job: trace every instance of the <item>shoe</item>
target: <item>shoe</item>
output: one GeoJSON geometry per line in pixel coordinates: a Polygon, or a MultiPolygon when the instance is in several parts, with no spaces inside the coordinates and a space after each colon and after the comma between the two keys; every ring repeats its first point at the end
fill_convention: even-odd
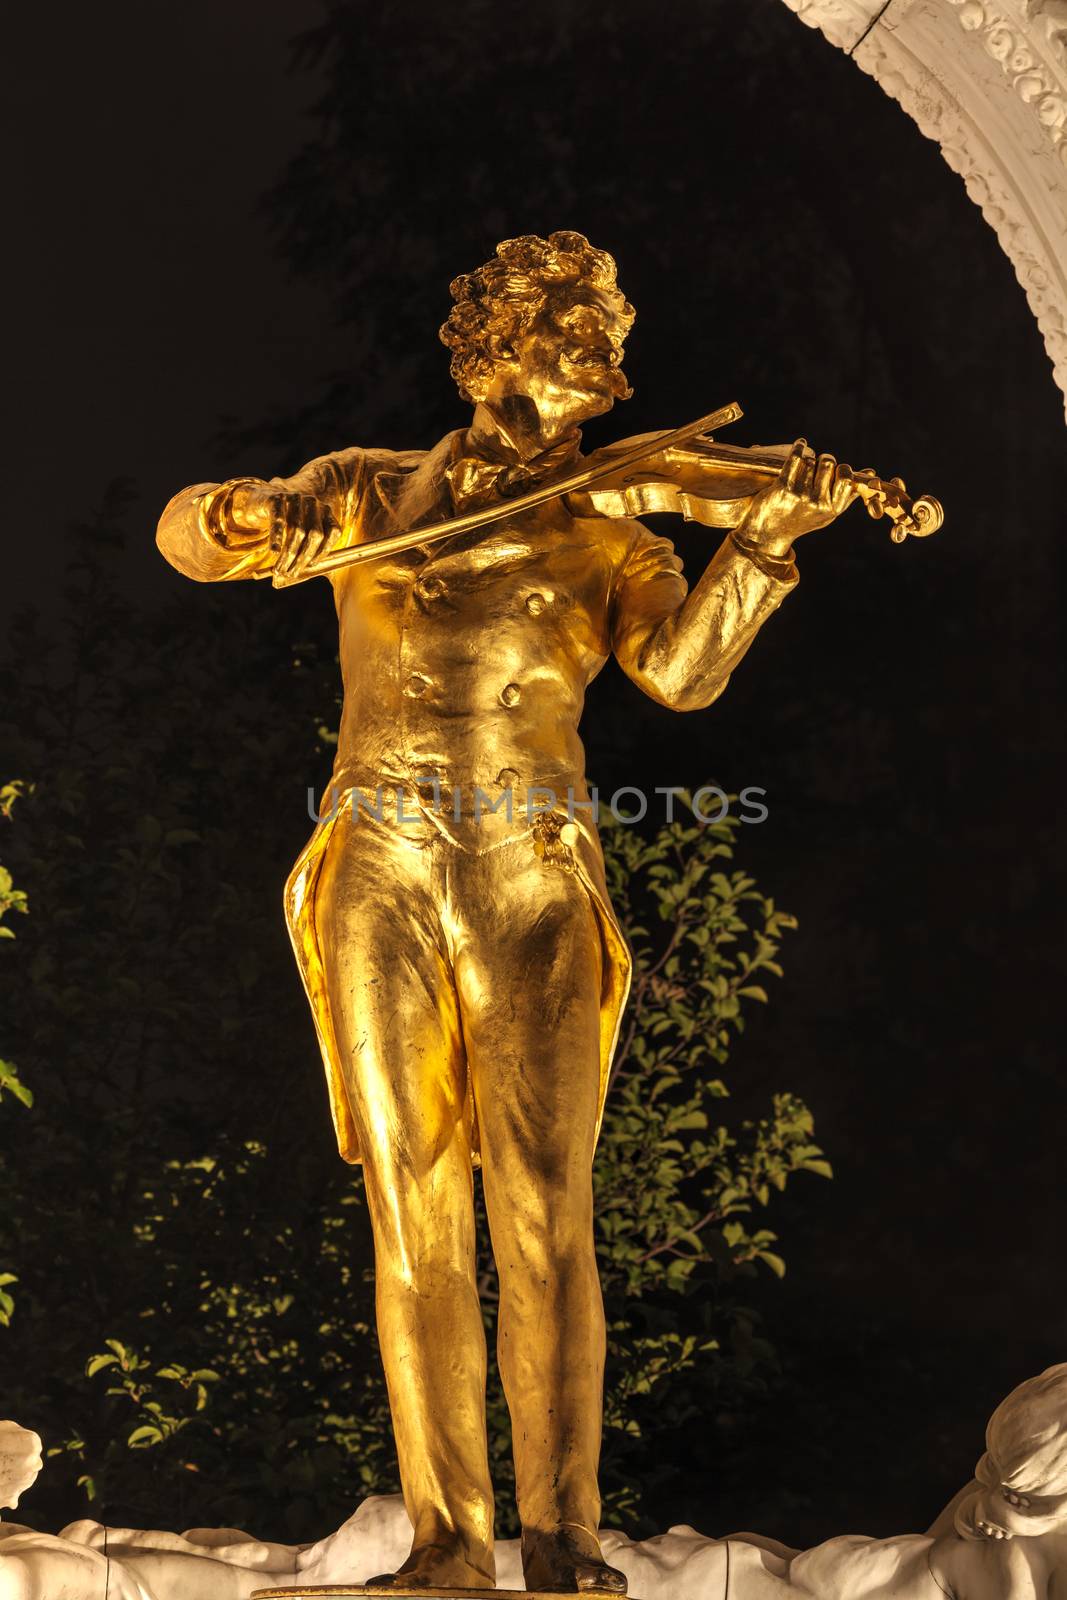
{"type": "Polygon", "coordinates": [[[563,1592],[625,1594],[628,1588],[625,1573],[605,1563],[597,1535],[579,1524],[564,1523],[551,1530],[523,1530],[521,1549],[524,1578],[527,1590],[563,1592]]]}
{"type": "Polygon", "coordinates": [[[401,1567],[394,1573],[381,1575],[368,1580],[364,1587],[407,1591],[470,1590],[491,1589],[495,1588],[495,1577],[491,1569],[487,1571],[476,1566],[455,1546],[437,1543],[430,1543],[413,1549],[401,1567]]]}

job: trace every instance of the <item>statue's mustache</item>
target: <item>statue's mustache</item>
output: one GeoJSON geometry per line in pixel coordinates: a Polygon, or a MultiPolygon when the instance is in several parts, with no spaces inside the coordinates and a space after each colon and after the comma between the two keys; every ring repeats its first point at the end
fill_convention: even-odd
{"type": "Polygon", "coordinates": [[[604,373],[614,398],[629,398],[633,392],[620,365],[614,364],[607,353],[578,346],[564,348],[564,354],[569,365],[580,368],[598,369],[604,373]]]}
{"type": "Polygon", "coordinates": [[[614,365],[609,355],[602,350],[592,349],[582,346],[566,346],[563,353],[571,364],[582,366],[602,366],[606,368],[614,365]]]}

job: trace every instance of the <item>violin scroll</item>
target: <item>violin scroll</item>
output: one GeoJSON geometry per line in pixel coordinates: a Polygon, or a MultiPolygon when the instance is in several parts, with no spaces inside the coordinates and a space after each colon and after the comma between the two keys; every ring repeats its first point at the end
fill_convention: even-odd
{"type": "Polygon", "coordinates": [[[906,537],[927,537],[939,530],[944,520],[944,512],[940,502],[934,496],[923,496],[913,500],[906,492],[904,480],[899,477],[883,480],[870,470],[855,472],[843,465],[838,473],[851,481],[859,498],[872,518],[888,517],[892,521],[891,537],[894,543],[902,543],[906,537]]]}

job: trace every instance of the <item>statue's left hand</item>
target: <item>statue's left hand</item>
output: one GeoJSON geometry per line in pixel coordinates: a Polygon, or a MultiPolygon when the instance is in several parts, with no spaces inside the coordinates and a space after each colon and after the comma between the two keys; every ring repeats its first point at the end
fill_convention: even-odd
{"type": "Polygon", "coordinates": [[[787,556],[795,539],[831,523],[849,506],[856,494],[849,466],[839,466],[835,458],[827,454],[817,455],[802,438],[796,442],[777,479],[753,497],[737,532],[742,538],[773,556],[787,556]]]}

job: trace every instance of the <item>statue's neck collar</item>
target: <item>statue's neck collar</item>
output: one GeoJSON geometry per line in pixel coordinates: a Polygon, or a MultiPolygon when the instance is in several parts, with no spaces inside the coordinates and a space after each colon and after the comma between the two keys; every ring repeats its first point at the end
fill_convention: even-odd
{"type": "Polygon", "coordinates": [[[489,460],[520,463],[530,466],[549,453],[562,464],[578,455],[581,441],[581,431],[576,426],[553,439],[538,439],[509,424],[496,408],[490,408],[484,401],[476,406],[472,421],[463,441],[462,453],[482,456],[489,460]]]}

